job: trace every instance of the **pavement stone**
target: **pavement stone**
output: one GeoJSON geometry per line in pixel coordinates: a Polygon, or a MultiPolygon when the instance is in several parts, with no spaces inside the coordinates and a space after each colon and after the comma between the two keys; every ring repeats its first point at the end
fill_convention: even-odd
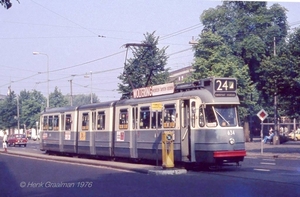
{"type": "Polygon", "coordinates": [[[260,138],[254,138],[252,142],[246,142],[245,145],[247,157],[254,157],[252,156],[259,157],[264,157],[285,158],[291,158],[300,159],[300,141],[288,141],[281,144],[275,145],[269,143],[263,144],[265,143],[262,143],[260,138]]]}

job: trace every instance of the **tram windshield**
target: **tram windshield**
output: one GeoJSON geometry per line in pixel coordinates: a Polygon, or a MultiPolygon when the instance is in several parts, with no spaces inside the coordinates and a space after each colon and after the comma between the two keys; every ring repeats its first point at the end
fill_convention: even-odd
{"type": "Polygon", "coordinates": [[[218,125],[222,126],[223,127],[228,127],[237,126],[238,123],[237,118],[236,106],[232,105],[214,105],[216,106],[207,105],[205,109],[205,115],[206,123],[208,127],[214,127],[218,125]]]}
{"type": "Polygon", "coordinates": [[[232,105],[219,105],[214,107],[218,121],[220,126],[224,127],[229,126],[237,126],[237,120],[236,107],[232,105]]]}

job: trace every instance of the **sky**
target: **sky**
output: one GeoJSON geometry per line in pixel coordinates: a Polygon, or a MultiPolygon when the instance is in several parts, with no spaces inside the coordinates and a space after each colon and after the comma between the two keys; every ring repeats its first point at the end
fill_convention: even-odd
{"type": "MultiPolygon", "coordinates": [[[[200,21],[200,17],[204,10],[221,5],[223,1],[199,0],[190,0],[186,1],[178,0],[133,0],[129,1],[119,0],[91,0],[85,1],[63,0],[19,0],[20,4],[15,0],[11,0],[13,6],[7,10],[0,6],[0,55],[0,94],[6,95],[9,86],[17,95],[23,90],[29,91],[36,90],[46,96],[48,91],[53,92],[56,86],[64,95],[72,93],[73,95],[80,94],[90,95],[91,92],[97,95],[100,101],[118,100],[120,96],[117,90],[119,81],[118,76],[122,73],[126,54],[125,43],[141,43],[145,38],[143,34],[155,32],[155,36],[160,38],[158,48],[168,47],[166,52],[169,57],[166,68],[170,68],[173,71],[190,65],[193,61],[193,52],[189,43],[193,38],[197,39],[203,27],[200,21]],[[33,52],[40,52],[35,56],[33,52]]],[[[300,1],[276,1],[287,9],[288,22],[293,28],[300,25],[299,13],[300,7],[300,1]]],[[[274,1],[268,2],[268,6],[272,5],[274,1]]],[[[129,49],[128,55],[130,59],[131,53],[129,49]]]]}

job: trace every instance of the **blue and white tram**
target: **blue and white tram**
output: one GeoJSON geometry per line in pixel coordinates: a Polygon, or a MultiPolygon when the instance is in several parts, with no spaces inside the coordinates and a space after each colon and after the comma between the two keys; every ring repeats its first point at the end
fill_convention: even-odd
{"type": "Polygon", "coordinates": [[[228,163],[237,163],[243,160],[246,154],[243,129],[240,125],[237,110],[239,102],[236,92],[237,79],[229,78],[209,78],[192,83],[175,85],[172,83],[143,88],[135,89],[131,99],[92,104],[76,107],[50,109],[41,114],[41,129],[41,150],[72,154],[77,154],[154,160],[161,159],[161,136],[164,131],[172,131],[175,137],[174,142],[174,162],[219,164],[228,163]]]}

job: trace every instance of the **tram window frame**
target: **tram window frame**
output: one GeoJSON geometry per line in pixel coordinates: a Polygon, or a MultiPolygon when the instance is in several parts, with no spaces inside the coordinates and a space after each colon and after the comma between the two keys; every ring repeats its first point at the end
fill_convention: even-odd
{"type": "Polygon", "coordinates": [[[97,116],[97,130],[105,130],[105,111],[98,111],[97,116]]]}
{"type": "Polygon", "coordinates": [[[48,130],[53,130],[53,116],[48,116],[48,130]]]}
{"type": "Polygon", "coordinates": [[[206,105],[206,107],[204,111],[205,111],[205,118],[207,127],[216,127],[217,125],[217,118],[216,116],[212,105],[206,105]]]}
{"type": "Polygon", "coordinates": [[[217,119],[221,127],[235,127],[239,125],[238,123],[237,116],[237,110],[235,105],[216,105],[215,104],[214,109],[216,112],[217,119]]]}
{"type": "Polygon", "coordinates": [[[140,107],[139,120],[140,120],[139,123],[140,129],[149,129],[151,124],[151,117],[150,108],[148,105],[147,107],[143,106],[144,107],[140,107]]]}
{"type": "Polygon", "coordinates": [[[204,127],[205,125],[205,120],[204,111],[204,107],[202,106],[200,106],[199,111],[199,125],[200,127],[204,127]]]}
{"type": "Polygon", "coordinates": [[[175,128],[176,126],[177,115],[176,110],[176,105],[174,104],[167,104],[165,105],[164,106],[163,123],[163,127],[166,128],[175,128]],[[170,113],[168,113],[172,110],[174,112],[170,113]],[[171,119],[174,117],[174,120],[171,119]],[[171,116],[168,116],[169,115],[171,116]]]}
{"type": "Polygon", "coordinates": [[[59,129],[59,116],[58,115],[54,115],[53,118],[53,130],[58,131],[59,129]]]}
{"type": "Polygon", "coordinates": [[[191,113],[192,111],[191,116],[191,124],[192,128],[195,128],[196,116],[196,103],[197,102],[193,101],[191,103],[191,113]]]}
{"type": "Polygon", "coordinates": [[[82,130],[88,130],[89,128],[89,113],[85,112],[87,113],[82,113],[82,130]]]}
{"type": "Polygon", "coordinates": [[[119,129],[128,129],[128,109],[120,109],[119,114],[119,129]]]}
{"type": "Polygon", "coordinates": [[[70,114],[66,114],[65,117],[66,117],[65,124],[65,130],[72,130],[72,115],[70,114]]]}
{"type": "Polygon", "coordinates": [[[132,110],[132,125],[133,129],[138,129],[138,121],[139,123],[138,118],[138,108],[137,107],[133,107],[132,110]]]}
{"type": "Polygon", "coordinates": [[[48,116],[43,116],[43,130],[48,130],[49,127],[48,122],[48,116]]]}
{"type": "Polygon", "coordinates": [[[96,130],[96,123],[97,125],[96,116],[96,112],[94,111],[90,112],[92,113],[92,125],[91,130],[94,130],[92,131],[96,130]]]}
{"type": "Polygon", "coordinates": [[[163,114],[162,116],[162,111],[152,111],[151,114],[151,128],[156,129],[156,120],[159,122],[157,124],[158,126],[158,128],[162,128],[162,120],[163,114]],[[156,119],[156,114],[157,112],[158,114],[158,118],[156,119]]]}

